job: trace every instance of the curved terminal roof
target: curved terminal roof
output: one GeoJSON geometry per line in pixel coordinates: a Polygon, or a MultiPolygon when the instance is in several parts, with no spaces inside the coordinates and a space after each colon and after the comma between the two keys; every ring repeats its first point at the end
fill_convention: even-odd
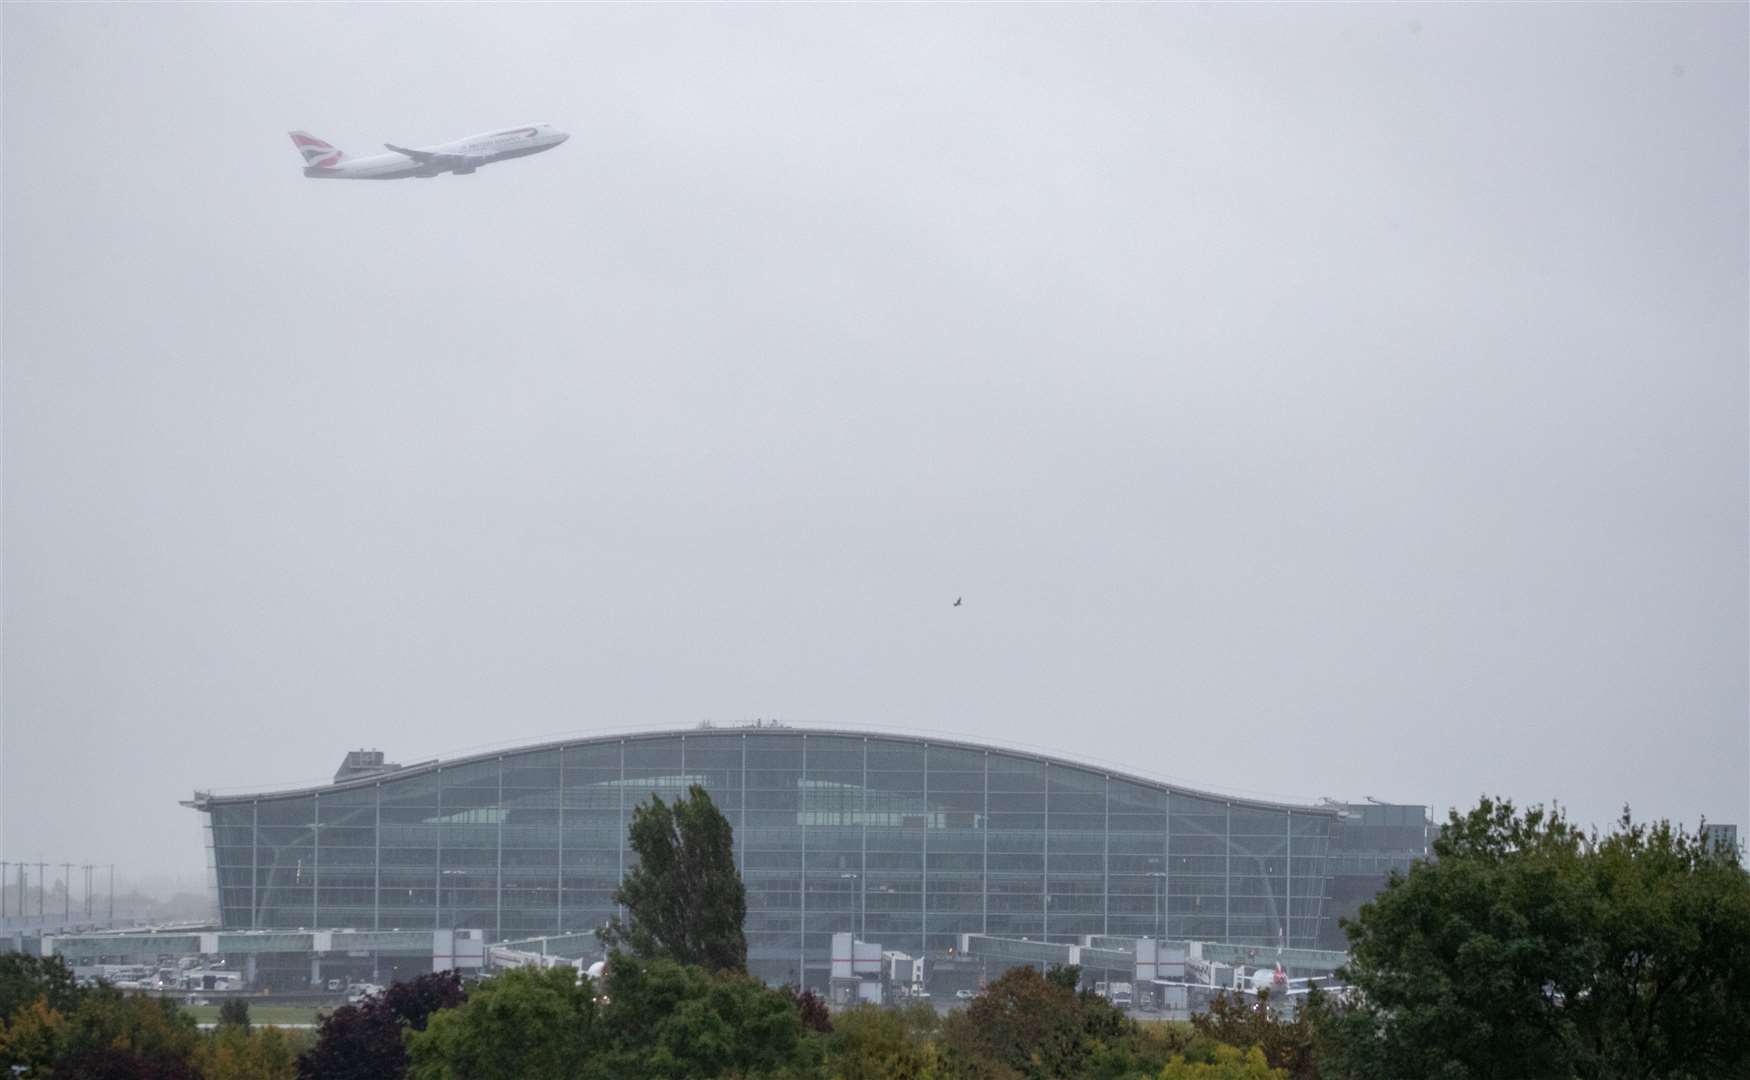
{"type": "Polygon", "coordinates": [[[1327,804],[1289,803],[1230,795],[1190,788],[1104,766],[1031,751],[958,739],[846,729],[766,725],[652,730],[640,732],[569,738],[504,749],[497,749],[444,760],[435,759],[346,781],[299,788],[235,794],[217,794],[197,791],[194,798],[182,804],[202,811],[216,805],[305,797],[379,785],[459,766],[580,746],[641,742],[680,738],[765,737],[828,737],[929,746],[999,755],[1075,770],[1175,794],[1249,808],[1337,816],[1339,809],[1327,804]]]}

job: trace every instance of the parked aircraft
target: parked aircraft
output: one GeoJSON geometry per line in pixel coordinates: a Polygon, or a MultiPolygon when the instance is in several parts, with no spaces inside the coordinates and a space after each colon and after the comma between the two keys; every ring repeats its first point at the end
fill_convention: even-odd
{"type": "Polygon", "coordinates": [[[1272,971],[1259,967],[1244,979],[1254,993],[1262,989],[1271,989],[1273,993],[1281,994],[1289,988],[1289,979],[1279,960],[1272,971]]]}
{"type": "Polygon", "coordinates": [[[550,150],[567,140],[570,135],[547,124],[534,124],[469,136],[455,141],[419,148],[410,148],[384,143],[390,153],[355,157],[304,131],[290,132],[291,139],[305,160],[304,176],[312,178],[372,180],[433,177],[448,172],[463,175],[472,173],[480,166],[550,150]]]}

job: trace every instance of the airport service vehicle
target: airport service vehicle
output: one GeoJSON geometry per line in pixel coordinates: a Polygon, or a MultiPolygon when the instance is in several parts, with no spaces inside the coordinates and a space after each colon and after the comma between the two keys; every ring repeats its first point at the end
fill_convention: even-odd
{"type": "Polygon", "coordinates": [[[384,143],[390,153],[356,157],[305,131],[293,131],[289,135],[305,161],[303,173],[308,178],[328,179],[383,180],[408,178],[431,178],[447,172],[462,175],[472,174],[481,166],[555,149],[570,136],[549,124],[539,123],[468,136],[458,140],[415,149],[384,143]]]}

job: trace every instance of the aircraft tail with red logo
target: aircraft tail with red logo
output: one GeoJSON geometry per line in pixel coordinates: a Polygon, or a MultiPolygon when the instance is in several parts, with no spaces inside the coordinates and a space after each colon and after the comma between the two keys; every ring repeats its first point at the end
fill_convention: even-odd
{"type": "Polygon", "coordinates": [[[345,157],[344,152],[323,140],[303,131],[292,131],[290,136],[295,146],[304,158],[306,168],[331,168],[339,164],[345,157]]]}

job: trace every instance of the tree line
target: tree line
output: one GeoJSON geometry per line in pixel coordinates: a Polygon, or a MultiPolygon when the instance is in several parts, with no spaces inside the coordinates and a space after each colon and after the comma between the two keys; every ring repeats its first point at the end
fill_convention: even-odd
{"type": "Polygon", "coordinates": [[[778,1080],[1153,1080],[1596,1080],[1750,1076],[1750,882],[1736,855],[1667,823],[1635,824],[1627,813],[1605,834],[1582,832],[1559,811],[1489,799],[1449,818],[1427,859],[1398,876],[1346,926],[1352,947],[1342,995],[1313,994],[1290,1016],[1247,994],[1223,997],[1189,1023],[1137,1022],[1080,986],[1076,969],[1013,968],[945,1018],[929,1007],[829,1009],[809,990],[769,987],[746,974],[745,889],[734,865],[732,829],[701,787],[670,804],[655,797],[635,810],[629,838],[639,860],[615,897],[629,916],[600,933],[610,956],[598,980],[569,967],[512,970],[466,986],[456,972],[429,974],[324,1014],[314,1034],[251,1026],[243,1003],[229,1003],[215,1031],[204,1033],[172,1002],[76,984],[60,960],[0,956],[0,1064],[32,1077],[164,1080],[594,1080],[724,1077],[778,1080]]]}

